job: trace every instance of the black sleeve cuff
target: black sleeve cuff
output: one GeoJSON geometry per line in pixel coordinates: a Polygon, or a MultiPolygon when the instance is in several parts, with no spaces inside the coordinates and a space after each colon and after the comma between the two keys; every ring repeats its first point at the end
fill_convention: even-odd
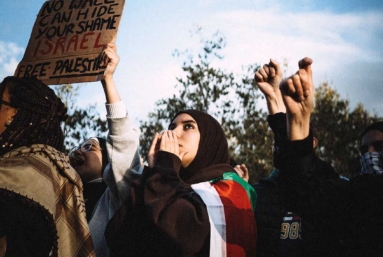
{"type": "Polygon", "coordinates": [[[268,115],[267,120],[269,124],[270,127],[274,133],[274,134],[282,132],[281,131],[281,130],[286,132],[286,114],[281,112],[282,113],[277,113],[272,115],[268,115]]]}
{"type": "Polygon", "coordinates": [[[158,165],[164,168],[171,169],[173,169],[178,173],[181,167],[181,159],[177,156],[176,155],[169,152],[164,151],[160,151],[159,150],[158,155],[156,158],[156,165],[158,165]]]}
{"type": "Polygon", "coordinates": [[[308,137],[304,139],[300,140],[291,141],[284,137],[276,137],[275,141],[276,147],[276,151],[278,151],[280,155],[286,156],[284,157],[291,156],[292,157],[305,155],[310,154],[313,152],[313,136],[310,130],[308,137]]]}

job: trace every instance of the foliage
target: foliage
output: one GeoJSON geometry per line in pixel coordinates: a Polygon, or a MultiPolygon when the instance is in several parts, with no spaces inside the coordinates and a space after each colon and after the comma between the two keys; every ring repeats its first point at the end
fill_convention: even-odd
{"type": "MultiPolygon", "coordinates": [[[[204,111],[210,114],[220,122],[228,139],[231,157],[239,164],[246,163],[250,173],[250,183],[254,183],[269,174],[273,168],[271,146],[273,139],[273,135],[269,128],[267,121],[267,114],[259,105],[259,101],[265,101],[262,95],[253,84],[253,73],[260,67],[255,64],[242,68],[243,73],[238,75],[218,68],[216,64],[223,59],[222,50],[226,44],[225,37],[217,31],[212,38],[200,41],[201,45],[200,51],[196,56],[191,49],[182,52],[175,50],[175,56],[186,56],[182,66],[183,76],[177,79],[178,94],[174,94],[171,98],[158,100],[155,111],[149,113],[147,121],[141,121],[141,155],[146,158],[154,133],[163,130],[179,110],[191,108],[204,111]]],[[[363,108],[363,104],[358,104],[355,109],[351,110],[349,100],[341,98],[339,94],[325,82],[315,89],[315,105],[312,116],[312,120],[318,131],[319,144],[316,151],[321,158],[332,164],[339,173],[350,178],[356,175],[360,169],[358,148],[360,132],[369,124],[383,118],[371,114],[363,108]]],[[[283,63],[284,71],[288,69],[286,62],[283,63]]]]}
{"type": "Polygon", "coordinates": [[[65,152],[69,152],[69,150],[91,136],[98,136],[105,137],[107,130],[107,125],[106,120],[102,120],[99,114],[96,109],[96,104],[89,105],[85,108],[81,108],[76,105],[79,87],[71,84],[63,84],[65,85],[56,86],[53,88],[56,93],[61,99],[68,109],[68,118],[62,126],[64,133],[64,139],[65,152]]]}
{"type": "Polygon", "coordinates": [[[320,157],[326,161],[332,164],[335,169],[341,174],[351,178],[357,174],[360,170],[359,155],[360,133],[370,124],[380,119],[376,114],[371,115],[364,109],[362,104],[359,103],[354,110],[350,111],[350,102],[346,99],[342,99],[338,93],[325,82],[315,89],[315,107],[313,111],[312,120],[318,131],[318,143],[317,152],[320,157]]]}
{"type": "Polygon", "coordinates": [[[190,49],[182,52],[175,50],[175,56],[186,55],[186,60],[181,67],[185,75],[177,79],[179,92],[170,98],[157,101],[157,108],[148,115],[148,120],[141,122],[141,155],[146,158],[154,133],[159,132],[165,128],[165,124],[168,124],[178,111],[191,108],[207,112],[220,122],[227,136],[232,159],[239,163],[245,163],[251,172],[250,177],[253,182],[266,175],[272,170],[271,151],[272,137],[270,133],[266,119],[267,115],[256,106],[260,95],[257,88],[253,86],[253,75],[258,66],[253,64],[243,69],[244,74],[238,75],[213,66],[211,62],[223,59],[221,52],[226,43],[225,37],[218,32],[210,39],[201,40],[202,47],[196,58],[190,49]]]}

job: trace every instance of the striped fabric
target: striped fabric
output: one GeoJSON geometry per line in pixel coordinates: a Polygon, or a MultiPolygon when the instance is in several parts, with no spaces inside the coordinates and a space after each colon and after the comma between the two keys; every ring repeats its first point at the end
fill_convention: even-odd
{"type": "Polygon", "coordinates": [[[254,210],[257,197],[256,193],[252,187],[235,173],[228,172],[223,174],[223,179],[209,182],[202,182],[191,186],[196,193],[200,196],[206,205],[211,225],[210,254],[211,257],[230,257],[255,256],[256,242],[256,225],[254,215],[254,210]]]}
{"type": "Polygon", "coordinates": [[[85,209],[82,191],[82,184],[79,176],[74,169],[70,166],[66,156],[62,153],[49,146],[39,144],[35,144],[30,147],[21,147],[7,153],[0,157],[0,188],[7,192],[13,193],[29,199],[37,203],[46,209],[53,218],[57,232],[57,241],[52,250],[51,256],[64,257],[88,257],[95,256],[93,245],[85,215],[85,209]]]}
{"type": "Polygon", "coordinates": [[[360,161],[362,167],[361,172],[361,174],[367,173],[368,174],[383,174],[383,169],[379,164],[382,157],[382,153],[376,152],[366,152],[361,156],[360,161]]]}

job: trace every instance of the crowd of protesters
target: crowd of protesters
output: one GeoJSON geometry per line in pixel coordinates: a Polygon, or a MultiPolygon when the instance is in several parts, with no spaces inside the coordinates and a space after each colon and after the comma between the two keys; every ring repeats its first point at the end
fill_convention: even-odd
{"type": "Polygon", "coordinates": [[[360,153],[362,168],[359,175],[349,180],[339,175],[331,165],[321,160],[315,153],[317,142],[315,127],[310,121],[314,98],[314,86],[312,78],[312,60],[306,57],[299,61],[297,72],[283,81],[280,65],[272,59],[255,73],[254,84],[264,94],[269,112],[268,123],[274,134],[273,156],[275,168],[268,177],[253,185],[249,184],[246,164],[237,165],[230,157],[227,139],[219,122],[209,114],[194,109],[180,110],[172,119],[167,130],[155,134],[149,151],[147,164],[143,164],[139,155],[139,130],[133,126],[124,104],[120,98],[113,76],[119,62],[116,44],[110,43],[105,46],[102,55],[106,68],[102,84],[105,96],[109,132],[107,138],[93,137],[86,140],[70,151],[68,157],[62,152],[64,136],[60,124],[66,117],[66,108],[58,96],[46,85],[34,78],[6,77],[0,85],[0,257],[87,256],[107,257],[120,256],[209,256],[214,257],[273,256],[383,256],[383,211],[383,121],[372,124],[360,133],[360,153]]]}

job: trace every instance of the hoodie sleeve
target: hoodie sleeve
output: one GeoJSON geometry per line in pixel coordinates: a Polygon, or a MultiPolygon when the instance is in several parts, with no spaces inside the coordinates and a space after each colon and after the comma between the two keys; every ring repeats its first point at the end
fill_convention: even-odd
{"type": "Polygon", "coordinates": [[[210,226],[208,214],[205,205],[198,195],[192,191],[189,185],[185,184],[179,177],[178,170],[181,164],[179,158],[171,153],[160,151],[158,155],[159,162],[151,169],[146,167],[140,184],[132,187],[131,193],[127,200],[121,209],[117,212],[109,223],[105,233],[108,244],[112,252],[117,253],[122,256],[134,253],[138,256],[146,256],[153,253],[148,247],[148,239],[153,238],[149,243],[151,249],[159,249],[164,256],[193,256],[197,253],[204,252],[208,249],[209,242],[210,226]]]}
{"type": "Polygon", "coordinates": [[[106,104],[107,114],[107,120],[109,129],[109,133],[107,139],[107,150],[109,163],[105,169],[103,177],[104,180],[107,184],[112,194],[113,199],[117,206],[121,205],[128,193],[131,182],[135,179],[139,178],[143,168],[139,153],[139,129],[133,126],[126,111],[124,103],[121,101],[116,104],[106,104]]]}

